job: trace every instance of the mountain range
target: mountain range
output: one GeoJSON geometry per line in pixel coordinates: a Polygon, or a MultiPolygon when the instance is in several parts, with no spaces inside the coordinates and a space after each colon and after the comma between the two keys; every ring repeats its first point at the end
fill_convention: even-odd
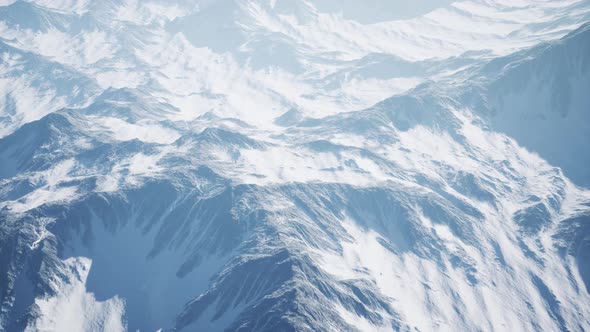
{"type": "Polygon", "coordinates": [[[17,331],[587,331],[590,327],[590,23],[590,1],[504,0],[430,0],[409,4],[399,1],[223,0],[1,0],[0,13],[0,330],[17,331]]]}

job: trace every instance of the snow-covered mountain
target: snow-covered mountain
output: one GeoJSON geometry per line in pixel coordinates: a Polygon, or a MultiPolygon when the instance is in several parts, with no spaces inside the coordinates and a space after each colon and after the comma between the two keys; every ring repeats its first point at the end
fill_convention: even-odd
{"type": "Polygon", "coordinates": [[[447,331],[581,331],[590,330],[590,48],[590,0],[520,0],[422,1],[412,6],[400,1],[266,0],[104,0],[2,0],[0,12],[0,330],[13,331],[447,331]]]}

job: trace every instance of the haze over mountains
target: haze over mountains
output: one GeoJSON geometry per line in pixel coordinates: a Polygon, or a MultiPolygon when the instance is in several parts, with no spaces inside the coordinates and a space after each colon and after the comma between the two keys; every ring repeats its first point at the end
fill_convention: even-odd
{"type": "Polygon", "coordinates": [[[213,1],[61,0],[0,1],[0,331],[370,331],[545,330],[582,331],[590,329],[590,24],[590,1],[494,0],[453,1],[433,0],[411,5],[398,1],[217,0],[213,1]]]}

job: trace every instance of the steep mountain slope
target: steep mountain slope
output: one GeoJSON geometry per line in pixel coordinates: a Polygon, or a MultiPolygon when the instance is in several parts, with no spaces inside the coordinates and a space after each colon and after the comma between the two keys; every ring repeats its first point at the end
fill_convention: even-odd
{"type": "MultiPolygon", "coordinates": [[[[493,128],[503,131],[515,138],[524,146],[538,153],[549,162],[562,168],[570,179],[586,187],[590,186],[590,154],[586,153],[587,144],[590,140],[590,97],[587,92],[590,82],[590,61],[587,56],[590,52],[590,25],[586,25],[557,43],[537,48],[519,56],[526,59],[511,66],[490,86],[489,99],[492,107],[497,113],[492,122],[493,128]],[[527,122],[526,130],[514,125],[519,122],[527,122]]],[[[499,64],[491,63],[494,67],[499,64]]]]}
{"type": "Polygon", "coordinates": [[[582,24],[590,15],[589,1],[506,3],[502,1],[428,2],[425,7],[393,17],[355,10],[354,2],[262,1],[219,0],[198,2],[72,1],[19,1],[0,7],[2,46],[1,78],[18,83],[0,90],[5,96],[0,147],[0,328],[10,331],[139,331],[222,331],[557,330],[582,331],[590,329],[590,199],[587,148],[590,104],[588,98],[590,28],[582,24]],[[57,35],[72,52],[45,44],[57,35]]]}

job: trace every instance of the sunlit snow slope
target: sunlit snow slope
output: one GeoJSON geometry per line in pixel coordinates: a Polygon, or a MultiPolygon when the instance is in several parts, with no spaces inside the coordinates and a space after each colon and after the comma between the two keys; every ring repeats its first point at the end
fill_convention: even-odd
{"type": "Polygon", "coordinates": [[[30,0],[0,0],[0,331],[590,331],[590,24],[590,0],[428,0],[424,1],[280,0],[30,0]]]}

